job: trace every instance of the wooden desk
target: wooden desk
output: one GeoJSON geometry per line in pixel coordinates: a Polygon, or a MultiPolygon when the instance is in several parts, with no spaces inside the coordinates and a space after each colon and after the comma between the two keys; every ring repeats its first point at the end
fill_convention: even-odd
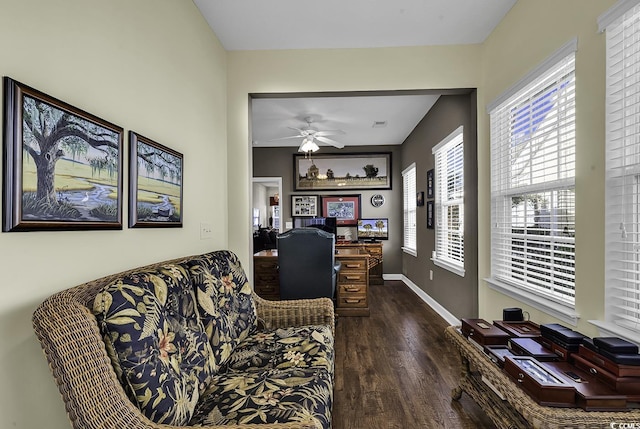
{"type": "MultiPolygon", "coordinates": [[[[336,313],[343,316],[369,316],[368,296],[369,284],[369,267],[370,253],[363,249],[356,247],[336,247],[336,260],[340,261],[342,266],[338,275],[336,287],[336,313]]],[[[264,250],[254,254],[254,288],[257,294],[265,299],[276,300],[280,299],[279,275],[278,270],[278,250],[264,250]]]]}
{"type": "Polygon", "coordinates": [[[382,285],[384,284],[383,275],[383,251],[382,242],[379,241],[375,242],[338,242],[336,245],[336,249],[350,249],[348,248],[360,249],[366,252],[370,255],[369,264],[369,284],[382,285]]]}
{"type": "Polygon", "coordinates": [[[640,409],[614,412],[586,411],[580,408],[558,408],[542,406],[537,403],[482,352],[459,332],[458,327],[450,326],[445,329],[445,337],[456,346],[462,359],[462,373],[460,384],[452,391],[452,399],[459,400],[463,392],[468,394],[487,414],[498,428],[523,429],[608,428],[614,423],[640,423],[640,409]]]}

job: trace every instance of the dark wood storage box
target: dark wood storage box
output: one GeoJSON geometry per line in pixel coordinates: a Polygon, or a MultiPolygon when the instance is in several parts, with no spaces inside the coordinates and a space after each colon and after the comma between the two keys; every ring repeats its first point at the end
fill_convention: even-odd
{"type": "Polygon", "coordinates": [[[490,360],[499,367],[504,368],[505,356],[515,356],[509,347],[505,345],[489,345],[484,347],[484,352],[488,355],[490,360]]]}
{"type": "Polygon", "coordinates": [[[567,362],[556,362],[547,364],[558,373],[565,377],[568,382],[573,386],[576,391],[576,405],[588,411],[618,411],[627,407],[627,396],[618,393],[606,384],[600,381],[595,377],[567,362]],[[579,381],[577,381],[570,376],[571,373],[579,377],[579,381]]]}
{"type": "Polygon", "coordinates": [[[488,345],[506,345],[509,338],[509,334],[497,327],[489,323],[483,319],[461,319],[462,325],[462,332],[464,336],[483,346],[488,345]]]}
{"type": "Polygon", "coordinates": [[[637,402],[640,401],[640,378],[636,377],[619,377],[599,366],[589,361],[580,355],[573,354],[574,363],[577,368],[589,373],[613,389],[618,393],[630,396],[629,400],[637,402]]]}
{"type": "Polygon", "coordinates": [[[635,366],[618,364],[588,348],[583,345],[581,345],[579,349],[579,355],[585,358],[585,359],[610,372],[617,377],[640,377],[640,366],[635,366]]]}
{"type": "Polygon", "coordinates": [[[508,343],[509,347],[513,350],[516,355],[532,356],[539,361],[555,361],[559,360],[558,356],[551,350],[544,347],[543,345],[531,338],[509,338],[508,343]]]}
{"type": "Polygon", "coordinates": [[[525,356],[512,357],[506,356],[504,369],[506,373],[518,383],[521,388],[531,396],[534,401],[543,406],[562,407],[570,407],[575,406],[575,389],[566,379],[544,364],[535,360],[533,357],[525,356]]]}
{"type": "Polygon", "coordinates": [[[493,324],[508,333],[513,337],[524,338],[535,338],[541,336],[539,325],[529,321],[507,321],[497,320],[493,322],[493,324]]]}

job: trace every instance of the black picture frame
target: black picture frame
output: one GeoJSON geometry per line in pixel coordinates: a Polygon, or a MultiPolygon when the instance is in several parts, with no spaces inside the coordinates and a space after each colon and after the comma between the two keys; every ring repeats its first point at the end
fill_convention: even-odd
{"type": "Polygon", "coordinates": [[[183,168],[184,162],[182,154],[135,132],[129,131],[129,228],[141,228],[158,227],[163,228],[183,226],[183,168]]]}
{"type": "Polygon", "coordinates": [[[434,169],[431,169],[427,171],[427,199],[433,199],[434,197],[434,169]]]}
{"type": "Polygon", "coordinates": [[[434,201],[428,201],[426,202],[427,214],[427,229],[433,229],[435,228],[434,221],[434,201]]]}
{"type": "Polygon", "coordinates": [[[319,199],[317,195],[291,195],[291,217],[316,217],[320,215],[320,210],[319,199]]]}
{"type": "Polygon", "coordinates": [[[367,153],[313,154],[312,156],[297,154],[293,154],[294,166],[294,191],[313,191],[317,190],[328,191],[373,190],[392,189],[391,152],[367,153]]]}
{"type": "Polygon", "coordinates": [[[3,78],[4,96],[3,137],[3,231],[122,229],[122,153],[124,129],[120,127],[6,76],[3,78]]]}

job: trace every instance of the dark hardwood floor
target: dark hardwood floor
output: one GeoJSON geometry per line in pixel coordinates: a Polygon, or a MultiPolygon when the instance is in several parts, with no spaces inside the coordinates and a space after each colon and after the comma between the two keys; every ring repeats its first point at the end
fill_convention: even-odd
{"type": "Polygon", "coordinates": [[[369,291],[371,317],[340,317],[336,329],[336,365],[333,416],[333,429],[386,429],[441,428],[496,429],[486,414],[465,394],[459,402],[451,401],[451,390],[456,386],[460,371],[460,359],[454,348],[443,336],[447,323],[405,285],[399,281],[386,281],[384,285],[372,285],[369,291]]]}

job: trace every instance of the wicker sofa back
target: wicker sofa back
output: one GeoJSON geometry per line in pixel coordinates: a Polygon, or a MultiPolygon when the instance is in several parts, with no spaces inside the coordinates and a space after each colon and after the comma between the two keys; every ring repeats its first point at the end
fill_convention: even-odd
{"type": "MultiPolygon", "coordinates": [[[[213,260],[238,260],[230,251],[219,251],[160,262],[100,278],[57,293],[46,299],[34,312],[33,325],[63,399],[70,420],[74,428],[164,428],[194,425],[207,428],[305,429],[309,428],[328,429],[331,425],[330,417],[333,383],[333,346],[334,320],[333,303],[328,299],[285,301],[265,301],[250,290],[248,294],[261,328],[254,327],[220,349],[201,388],[193,419],[182,425],[163,424],[161,416],[145,414],[141,406],[145,398],[138,402],[114,368],[114,353],[109,352],[104,340],[105,331],[94,314],[95,299],[109,288],[143,272],[150,273],[171,266],[184,267],[194,288],[193,295],[200,303],[202,296],[198,297],[197,285],[225,285],[229,278],[216,277],[219,272],[210,268],[198,278],[197,271],[213,260]],[[245,385],[240,389],[231,389],[241,380],[245,385]],[[279,389],[268,389],[264,386],[283,386],[279,389]]],[[[203,315],[200,307],[197,315],[207,322],[206,334],[211,345],[219,344],[220,338],[214,337],[212,327],[218,322],[212,314],[203,315]]],[[[228,296],[216,300],[216,305],[231,306],[228,296]]],[[[169,371],[173,371],[175,364],[164,355],[169,371]]],[[[179,348],[167,348],[169,353],[180,352],[179,348]]],[[[217,314],[214,308],[208,312],[217,314]]],[[[235,321],[228,319],[226,325],[235,321]]]]}

